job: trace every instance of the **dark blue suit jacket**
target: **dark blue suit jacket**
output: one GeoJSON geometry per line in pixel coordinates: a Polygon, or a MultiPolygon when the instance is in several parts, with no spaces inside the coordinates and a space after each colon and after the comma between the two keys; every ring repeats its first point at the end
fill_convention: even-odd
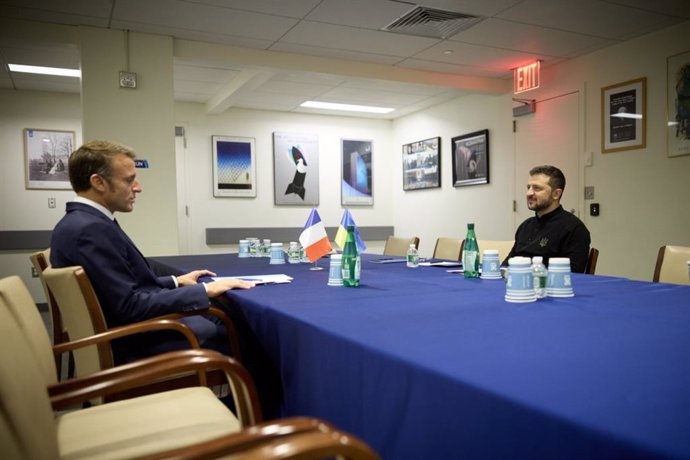
{"type": "MultiPolygon", "coordinates": [[[[108,328],[132,323],[166,314],[204,309],[210,304],[203,284],[176,288],[171,276],[159,277],[152,271],[144,257],[125,233],[117,224],[97,209],[86,204],[68,201],[65,215],[56,226],[52,233],[50,262],[55,267],[83,265],[102,307],[108,328]]],[[[117,361],[183,347],[179,343],[161,347],[163,337],[171,338],[171,334],[153,334],[144,339],[140,338],[119,342],[120,353],[115,349],[117,361]],[[150,353],[140,348],[151,348],[150,353]]],[[[184,320],[195,332],[204,346],[217,348],[207,341],[218,341],[219,326],[203,317],[191,317],[184,320]]]]}

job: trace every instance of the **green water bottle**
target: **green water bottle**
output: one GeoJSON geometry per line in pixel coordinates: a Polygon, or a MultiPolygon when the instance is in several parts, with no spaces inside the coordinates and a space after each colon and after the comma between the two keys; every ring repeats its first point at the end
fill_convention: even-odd
{"type": "Polygon", "coordinates": [[[346,239],[342,255],[342,273],[343,285],[346,287],[355,287],[359,286],[360,279],[361,261],[355,239],[354,230],[354,226],[348,226],[346,239]]]}
{"type": "Polygon", "coordinates": [[[479,250],[475,234],[473,223],[467,223],[467,234],[464,243],[462,261],[463,259],[464,278],[477,278],[480,276],[479,271],[479,250]]]}

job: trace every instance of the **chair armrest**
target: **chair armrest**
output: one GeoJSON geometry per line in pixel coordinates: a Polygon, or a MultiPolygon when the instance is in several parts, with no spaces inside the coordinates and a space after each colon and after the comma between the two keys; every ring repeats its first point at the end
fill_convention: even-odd
{"type": "Polygon", "coordinates": [[[101,333],[59,344],[53,346],[53,354],[57,355],[88,346],[111,341],[115,339],[125,337],[130,335],[158,330],[172,330],[177,331],[183,334],[190,344],[191,348],[200,349],[199,341],[193,331],[188,326],[173,319],[152,319],[127,325],[116,327],[101,333]]]}
{"type": "Polygon", "coordinates": [[[245,450],[259,446],[269,441],[292,435],[314,431],[329,432],[336,430],[331,424],[320,419],[308,417],[291,417],[276,420],[252,426],[241,431],[209,440],[200,443],[142,457],[137,460],[160,460],[174,458],[179,460],[184,459],[212,458],[239,453],[245,450]]]}
{"type": "Polygon", "coordinates": [[[236,330],[230,317],[220,308],[209,305],[208,309],[185,312],[174,313],[157,317],[164,319],[176,319],[187,316],[206,315],[214,316],[220,319],[225,327],[227,332],[232,356],[241,361],[241,352],[236,330]]]}
{"type": "Polygon", "coordinates": [[[148,460],[166,458],[173,458],[177,460],[195,460],[223,458],[240,458],[244,460],[285,459],[302,460],[328,458],[335,458],[349,460],[380,460],[379,455],[363,442],[354,436],[343,432],[311,430],[277,437],[266,437],[246,446],[236,445],[236,439],[244,433],[233,434],[213,440],[188,447],[185,452],[180,453],[176,450],[165,452],[155,457],[145,457],[139,458],[148,460]]]}
{"type": "Polygon", "coordinates": [[[191,372],[202,372],[210,370],[219,370],[223,372],[233,393],[238,418],[242,426],[253,425],[263,420],[255,386],[249,374],[243,366],[235,360],[215,351],[204,349],[195,349],[170,352],[108,369],[89,375],[48,386],[49,395],[54,409],[62,409],[99,397],[106,396],[170,377],[174,377],[191,372]]]}

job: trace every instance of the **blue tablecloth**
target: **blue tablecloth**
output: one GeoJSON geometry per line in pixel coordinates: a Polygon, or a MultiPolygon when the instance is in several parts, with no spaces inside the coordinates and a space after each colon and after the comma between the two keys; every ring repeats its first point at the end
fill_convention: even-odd
{"type": "Polygon", "coordinates": [[[505,285],[502,280],[469,280],[436,267],[405,268],[405,264],[375,264],[365,256],[360,288],[327,287],[328,258],[318,263],[326,269],[312,272],[309,264],[268,265],[268,259],[238,259],[234,254],[156,258],[160,262],[184,271],[208,267],[220,275],[287,274],[295,278],[291,284],[262,286],[246,291],[237,290],[227,293],[232,305],[242,310],[271,357],[279,364],[284,392],[284,415],[311,415],[324,418],[361,437],[387,459],[516,458],[690,458],[690,287],[587,275],[573,274],[575,298],[545,299],[525,305],[504,302],[505,285]]]}

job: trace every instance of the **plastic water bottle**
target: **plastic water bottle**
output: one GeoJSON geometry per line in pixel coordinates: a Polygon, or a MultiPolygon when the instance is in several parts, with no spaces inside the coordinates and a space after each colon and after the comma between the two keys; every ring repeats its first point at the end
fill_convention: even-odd
{"type": "Polygon", "coordinates": [[[342,255],[342,268],[341,266],[343,285],[346,287],[355,287],[359,286],[360,280],[361,261],[355,239],[353,226],[348,226],[346,239],[342,255]]]}
{"type": "Polygon", "coordinates": [[[462,255],[464,276],[466,278],[477,278],[480,276],[479,269],[479,250],[474,229],[474,223],[467,223],[467,233],[463,248],[463,257],[462,255]]]}
{"type": "Polygon", "coordinates": [[[406,260],[407,260],[406,264],[408,268],[417,268],[419,265],[419,259],[418,252],[414,244],[410,244],[406,256],[406,260]]]}
{"type": "Polygon", "coordinates": [[[532,259],[532,266],[533,278],[534,282],[533,282],[535,293],[538,298],[545,298],[547,294],[546,291],[547,274],[547,270],[543,263],[543,258],[540,256],[534,256],[532,259]]]}

